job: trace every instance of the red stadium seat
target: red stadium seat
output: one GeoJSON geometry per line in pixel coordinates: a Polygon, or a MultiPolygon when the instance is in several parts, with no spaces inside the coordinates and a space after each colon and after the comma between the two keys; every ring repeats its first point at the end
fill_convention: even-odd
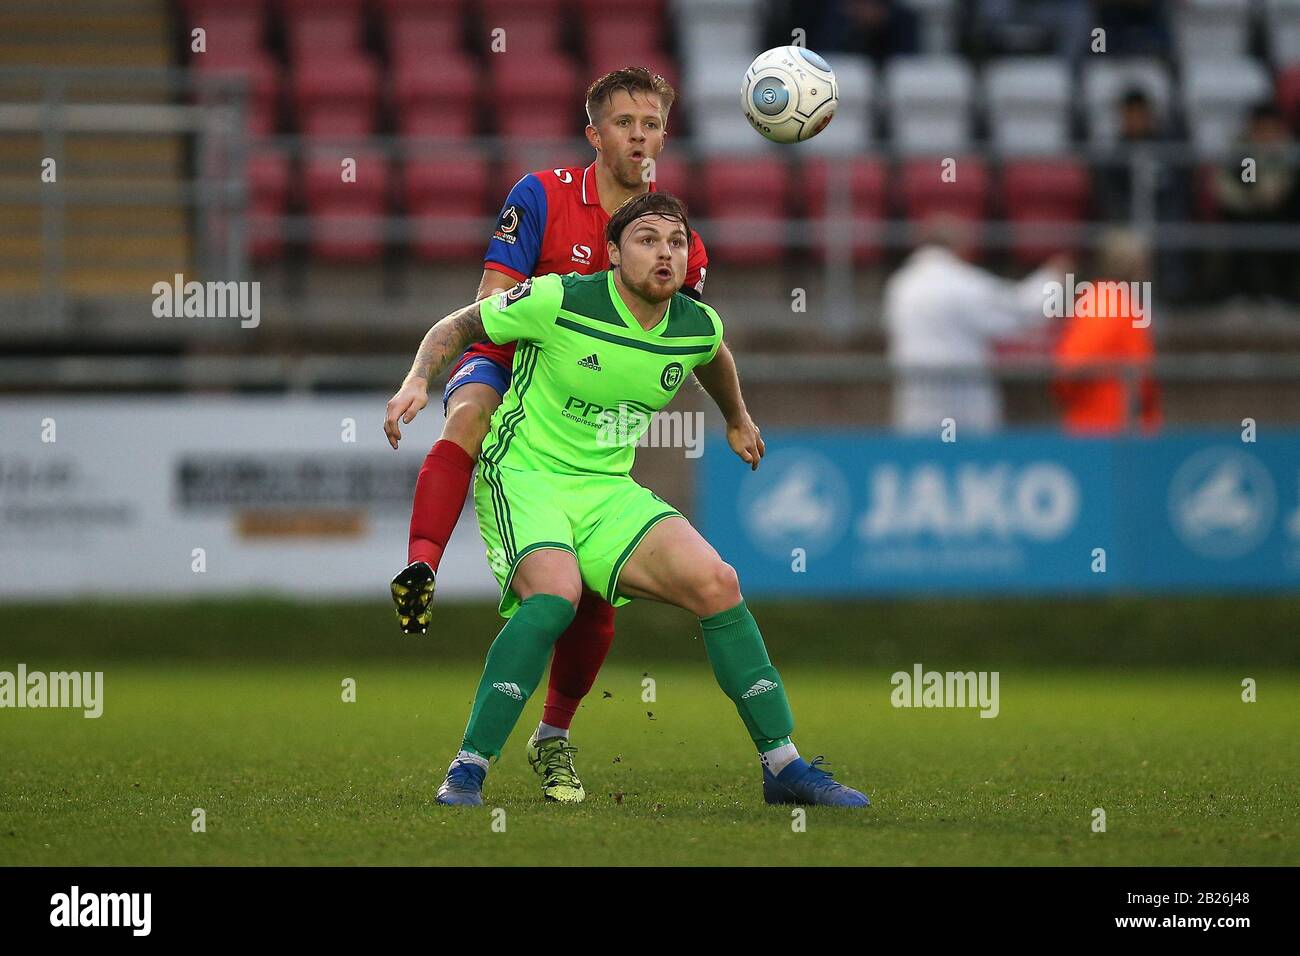
{"type": "Polygon", "coordinates": [[[297,65],[293,78],[293,97],[299,129],[305,134],[319,136],[350,136],[367,135],[375,130],[379,96],[379,71],[372,59],[360,54],[351,54],[330,59],[314,60],[297,65]]]}
{"type": "Polygon", "coordinates": [[[497,28],[504,29],[505,51],[507,55],[512,51],[528,51],[529,55],[540,54],[546,50],[558,50],[566,18],[562,15],[561,0],[478,0],[481,22],[488,35],[486,42],[494,42],[497,28]]]}
{"type": "Polygon", "coordinates": [[[1021,264],[1036,264],[1054,254],[1064,252],[1077,253],[1077,243],[1037,240],[1028,235],[1023,226],[1049,222],[1080,223],[1087,217],[1091,193],[1091,184],[1088,170],[1083,164],[1067,159],[1055,160],[1029,160],[1010,162],[1003,167],[1001,182],[1005,215],[1012,224],[1012,254],[1021,264]]]}
{"type": "Polygon", "coordinates": [[[239,10],[231,11],[216,8],[202,11],[189,22],[191,28],[203,28],[205,37],[205,53],[193,52],[193,37],[187,34],[186,45],[191,63],[196,65],[203,56],[214,54],[227,56],[244,55],[261,48],[264,31],[264,20],[258,13],[239,10]]]}
{"type": "MultiPolygon", "coordinates": [[[[953,181],[946,181],[944,159],[935,158],[910,160],[903,165],[900,177],[904,217],[915,223],[942,216],[981,224],[987,218],[990,192],[990,175],[984,162],[976,157],[955,157],[953,181]]],[[[976,247],[967,250],[969,255],[978,256],[982,250],[976,247]]]]}
{"type": "Polygon", "coordinates": [[[386,210],[390,187],[387,161],[382,154],[361,150],[323,149],[311,152],[305,172],[305,191],[307,211],[310,217],[310,252],[321,261],[344,263],[365,263],[379,259],[383,250],[382,217],[386,210]],[[344,182],[342,160],[346,157],[356,160],[356,182],[344,182]]]}
{"type": "Polygon", "coordinates": [[[692,206],[694,194],[692,189],[693,177],[689,163],[683,157],[668,150],[661,154],[654,167],[655,173],[656,189],[675,195],[687,205],[689,213],[694,217],[695,211],[692,206]]]}
{"type": "Polygon", "coordinates": [[[255,136],[267,135],[276,132],[280,79],[278,67],[268,54],[259,49],[236,52],[218,52],[209,47],[209,53],[194,56],[194,64],[200,75],[240,79],[248,83],[249,93],[246,131],[255,136]]]}
{"type": "Polygon", "coordinates": [[[588,60],[594,60],[599,56],[622,55],[626,65],[636,65],[640,58],[662,56],[662,34],[661,21],[653,14],[647,15],[643,8],[636,8],[635,12],[621,15],[613,10],[600,17],[586,20],[583,27],[584,45],[588,60]]]}
{"type": "Polygon", "coordinates": [[[1300,133],[1300,65],[1283,69],[1278,72],[1276,80],[1278,107],[1282,112],[1294,133],[1300,133]]]}
{"type": "Polygon", "coordinates": [[[278,259],[282,253],[284,242],[280,233],[281,221],[287,209],[290,180],[290,162],[283,153],[258,149],[248,160],[250,253],[255,261],[262,262],[278,259]]]}
{"type": "Polygon", "coordinates": [[[476,64],[466,56],[453,52],[444,52],[434,60],[424,57],[407,56],[397,60],[392,67],[392,98],[398,126],[402,134],[418,136],[463,137],[473,135],[477,130],[480,111],[479,94],[481,85],[476,64]]]}
{"type": "Polygon", "coordinates": [[[746,156],[737,158],[713,157],[704,165],[703,188],[711,230],[705,238],[712,259],[747,265],[776,265],[785,258],[785,227],[787,188],[790,178],[786,162],[773,157],[746,156]]]}
{"type": "Polygon", "coordinates": [[[526,57],[490,56],[489,95],[496,108],[497,129],[502,135],[518,137],[560,137],[572,135],[581,129],[581,94],[576,70],[571,60],[564,56],[539,52],[526,57]]]}
{"type": "Polygon", "coordinates": [[[475,151],[427,159],[413,159],[406,162],[403,179],[403,198],[407,211],[416,221],[416,237],[413,248],[419,258],[429,261],[461,261],[481,257],[486,247],[492,218],[497,210],[490,208],[488,196],[489,172],[487,162],[475,151]]]}
{"type": "Polygon", "coordinates": [[[463,36],[463,12],[460,0],[383,0],[381,5],[384,13],[384,30],[390,55],[395,60],[411,54],[427,57],[433,54],[439,55],[460,50],[463,36]]]}
{"type": "MultiPolygon", "coordinates": [[[[882,222],[888,218],[887,197],[888,168],[883,161],[872,159],[848,160],[849,213],[854,222],[870,221],[882,222]]],[[[814,256],[820,259],[826,255],[829,228],[824,221],[827,214],[827,189],[830,170],[827,160],[818,158],[805,161],[802,167],[803,192],[801,197],[808,217],[814,222],[814,256]]],[[[853,262],[859,265],[877,263],[883,256],[883,247],[879,241],[860,240],[853,244],[853,262]]]]}

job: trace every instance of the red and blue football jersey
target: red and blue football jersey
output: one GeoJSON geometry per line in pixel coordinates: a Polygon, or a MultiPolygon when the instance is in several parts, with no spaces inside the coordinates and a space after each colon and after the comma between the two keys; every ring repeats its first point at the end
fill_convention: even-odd
{"type": "MultiPolygon", "coordinates": [[[[561,168],[530,173],[517,182],[509,193],[485,255],[484,267],[502,272],[521,282],[534,276],[556,273],[592,274],[610,268],[604,232],[610,217],[602,208],[598,194],[594,161],[589,167],[561,168]]],[[[708,263],[706,250],[698,234],[692,229],[683,292],[698,298],[702,293],[708,263]]],[[[498,345],[487,339],[471,346],[455,368],[475,355],[487,355],[510,369],[516,344],[498,345]]]]}

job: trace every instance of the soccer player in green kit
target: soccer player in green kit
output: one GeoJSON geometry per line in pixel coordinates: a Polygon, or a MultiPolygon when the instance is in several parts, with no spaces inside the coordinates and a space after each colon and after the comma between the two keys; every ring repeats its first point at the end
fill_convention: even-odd
{"type": "Polygon", "coordinates": [[[385,429],[393,448],[401,441],[400,423],[410,423],[427,402],[428,384],[473,340],[518,341],[510,388],[491,421],[473,490],[478,521],[502,594],[498,611],[508,620],[489,650],[462,744],[436,797],[440,804],[480,805],[489,758],[498,756],[544,672],[553,644],[573,618],[584,584],[617,607],[639,597],[672,604],[698,615],[714,676],[737,710],[761,757],[766,802],[868,806],[865,795],[835,781],[818,760],[804,761],[790,739],[793,719],[782,680],[769,659],[757,624],[741,596],[736,574],[678,511],[629,477],[636,445],[654,413],[666,406],[692,370],[726,417],[728,445],[755,469],[764,453],[763,440],[744,406],[733,358],[722,342],[722,321],[712,308],[678,293],[684,280],[690,231],[685,209],[674,197],[659,191],[631,198],[611,216],[606,233],[611,270],[591,275],[543,275],[454,312],[429,329],[401,390],[388,402],[385,429]]]}

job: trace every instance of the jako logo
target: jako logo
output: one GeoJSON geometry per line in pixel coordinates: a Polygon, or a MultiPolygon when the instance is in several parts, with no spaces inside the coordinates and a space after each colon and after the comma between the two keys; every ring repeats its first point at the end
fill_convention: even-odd
{"type": "Polygon", "coordinates": [[[149,936],[151,929],[151,893],[96,893],[81,894],[78,886],[73,885],[69,893],[56,893],[51,898],[50,925],[56,927],[132,927],[134,936],[149,936]]]}
{"type": "Polygon", "coordinates": [[[745,699],[758,696],[771,690],[776,689],[778,685],[774,682],[764,679],[759,679],[749,690],[742,694],[742,699],[745,699]]]}
{"type": "Polygon", "coordinates": [[[591,264],[592,250],[590,246],[579,244],[574,244],[572,248],[572,261],[582,264],[591,264]]]}
{"type": "Polygon", "coordinates": [[[504,682],[497,682],[492,685],[494,689],[498,690],[516,700],[522,700],[523,696],[517,684],[504,682]]]}

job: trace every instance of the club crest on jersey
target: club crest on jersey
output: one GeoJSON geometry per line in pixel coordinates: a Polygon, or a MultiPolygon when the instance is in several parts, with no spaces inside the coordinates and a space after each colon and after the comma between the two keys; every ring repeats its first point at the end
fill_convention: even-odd
{"type": "Polygon", "coordinates": [[[532,281],[532,277],[501,293],[498,298],[497,303],[497,309],[504,309],[510,304],[528,296],[531,291],[532,281]]]}
{"type": "Polygon", "coordinates": [[[510,204],[504,209],[493,237],[507,244],[513,245],[517,240],[517,232],[520,221],[520,214],[515,204],[510,204]]]}
{"type": "Polygon", "coordinates": [[[666,390],[670,391],[676,388],[681,382],[684,372],[683,366],[677,362],[673,362],[665,366],[661,375],[661,386],[666,390]]]}
{"type": "Polygon", "coordinates": [[[586,265],[591,265],[592,250],[590,246],[582,244],[574,244],[572,248],[572,254],[571,261],[586,265]]]}

